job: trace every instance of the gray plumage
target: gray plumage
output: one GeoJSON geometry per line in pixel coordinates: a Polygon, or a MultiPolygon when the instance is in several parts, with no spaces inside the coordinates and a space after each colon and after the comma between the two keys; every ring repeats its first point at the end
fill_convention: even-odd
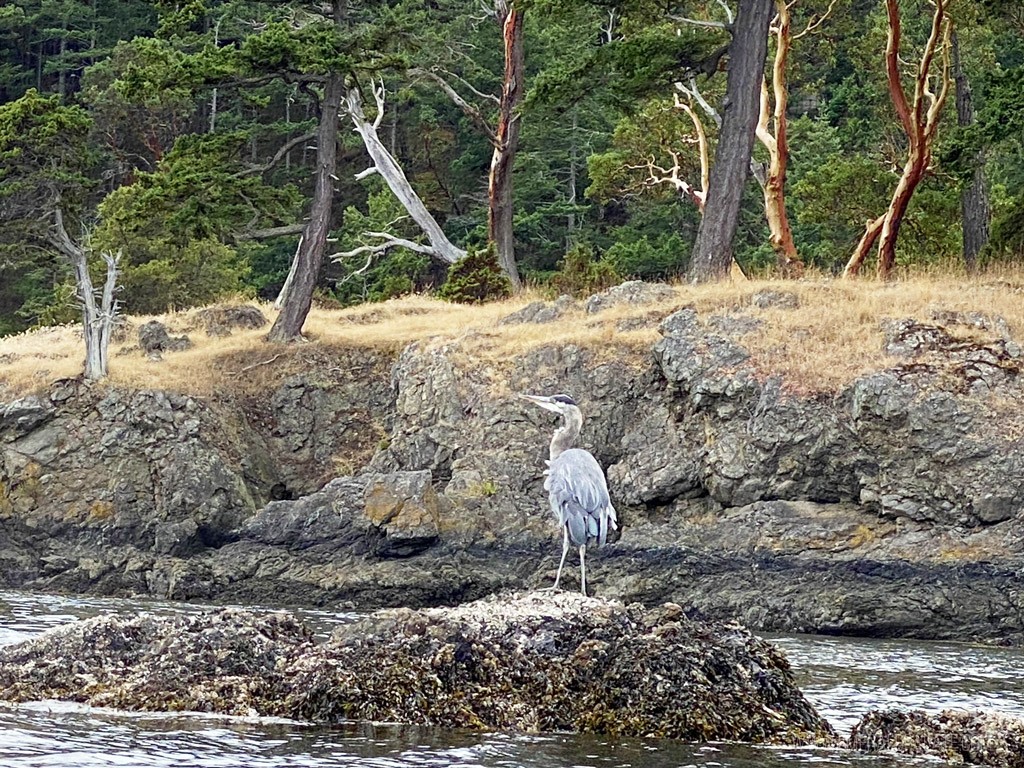
{"type": "Polygon", "coordinates": [[[563,552],[554,587],[557,590],[570,542],[577,547],[580,554],[582,591],[586,595],[585,552],[588,544],[595,541],[600,547],[605,544],[609,530],[617,529],[617,515],[611,503],[603,470],[593,455],[582,449],[571,447],[581,431],[583,420],[582,413],[572,399],[565,395],[544,396],[520,395],[525,399],[561,415],[564,421],[552,438],[545,483],[551,507],[563,532],[563,552]]]}

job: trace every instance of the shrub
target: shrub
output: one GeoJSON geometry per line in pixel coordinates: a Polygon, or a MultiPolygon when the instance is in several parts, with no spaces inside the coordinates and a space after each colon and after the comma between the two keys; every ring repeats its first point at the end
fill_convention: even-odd
{"type": "Polygon", "coordinates": [[[561,270],[553,276],[551,283],[558,293],[579,296],[591,295],[618,284],[623,280],[610,262],[597,259],[593,248],[589,244],[577,243],[570,248],[561,262],[561,270]]]}
{"type": "Polygon", "coordinates": [[[510,281],[499,266],[493,245],[489,245],[486,249],[480,250],[470,248],[466,256],[450,267],[447,280],[438,291],[439,298],[456,303],[481,303],[506,297],[512,294],[510,281]]]}

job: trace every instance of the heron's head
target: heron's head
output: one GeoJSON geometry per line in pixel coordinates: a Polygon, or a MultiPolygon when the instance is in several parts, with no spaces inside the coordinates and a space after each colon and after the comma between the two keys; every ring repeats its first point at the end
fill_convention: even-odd
{"type": "Polygon", "coordinates": [[[545,396],[521,394],[518,396],[541,407],[559,414],[567,418],[580,415],[579,408],[573,399],[569,396],[565,394],[558,394],[550,396],[545,396]]]}

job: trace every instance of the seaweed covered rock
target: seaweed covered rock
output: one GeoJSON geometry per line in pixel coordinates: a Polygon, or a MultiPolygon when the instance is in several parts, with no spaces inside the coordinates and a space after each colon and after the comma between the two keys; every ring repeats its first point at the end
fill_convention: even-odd
{"type": "Polygon", "coordinates": [[[1024,768],[1024,720],[990,712],[946,710],[937,714],[930,714],[919,710],[909,711],[890,709],[870,711],[854,728],[850,737],[850,748],[873,752],[888,751],[912,755],[933,755],[955,763],[969,763],[1007,768],[1024,768]]]}
{"type": "Polygon", "coordinates": [[[498,596],[453,608],[384,610],[337,630],[327,643],[314,644],[308,631],[288,616],[260,614],[231,609],[189,617],[95,618],[53,630],[33,641],[0,650],[0,699],[62,698],[133,709],[178,709],[278,715],[319,722],[361,719],[453,727],[526,731],[570,730],[702,740],[738,740],[778,743],[832,742],[835,734],[794,685],[788,663],[780,651],[734,624],[694,622],[672,603],[651,610],[569,593],[545,592],[498,596]]]}
{"type": "Polygon", "coordinates": [[[150,615],[97,617],[60,626],[24,643],[0,649],[0,699],[14,701],[56,699],[134,710],[165,711],[198,711],[242,715],[272,711],[286,682],[283,676],[287,660],[312,649],[311,633],[287,614],[259,614],[239,609],[225,609],[191,616],[159,617],[150,615]]]}

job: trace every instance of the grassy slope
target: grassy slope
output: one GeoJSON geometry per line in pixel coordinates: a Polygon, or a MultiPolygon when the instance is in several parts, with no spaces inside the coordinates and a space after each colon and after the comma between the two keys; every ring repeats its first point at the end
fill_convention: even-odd
{"type": "MultiPolygon", "coordinates": [[[[134,388],[162,388],[201,396],[255,391],[278,384],[286,375],[341,361],[352,347],[396,351],[414,339],[451,347],[462,357],[493,368],[535,346],[576,342],[609,357],[633,356],[641,363],[658,335],[655,324],[629,332],[616,331],[616,324],[625,317],[665,313],[688,305],[702,314],[736,311],[764,319],[762,328],[742,338],[763,373],[782,373],[787,389],[801,393],[834,390],[858,375],[892,363],[882,352],[880,322],[886,318],[914,317],[927,322],[933,309],[999,313],[1015,332],[1024,328],[1024,273],[1000,273],[972,279],[954,275],[919,276],[893,283],[818,279],[795,282],[763,281],[705,286],[676,285],[676,301],[638,307],[616,307],[593,316],[580,309],[555,324],[498,326],[500,318],[541,297],[530,295],[483,306],[459,306],[419,296],[341,310],[313,309],[305,327],[311,343],[283,346],[264,343],[266,329],[238,331],[227,337],[208,337],[194,322],[192,311],[159,316],[173,334],[188,332],[196,347],[185,352],[166,353],[164,362],[151,362],[135,350],[137,326],[151,318],[133,316],[127,340],[111,345],[110,382],[134,388]],[[797,310],[755,308],[750,303],[750,295],[765,288],[797,292],[801,304],[797,310]]],[[[77,326],[41,329],[0,340],[0,403],[38,389],[55,379],[79,374],[84,353],[77,326]]],[[[953,328],[956,333],[978,337],[978,332],[953,328]]],[[[259,306],[272,319],[272,306],[259,306]]]]}

